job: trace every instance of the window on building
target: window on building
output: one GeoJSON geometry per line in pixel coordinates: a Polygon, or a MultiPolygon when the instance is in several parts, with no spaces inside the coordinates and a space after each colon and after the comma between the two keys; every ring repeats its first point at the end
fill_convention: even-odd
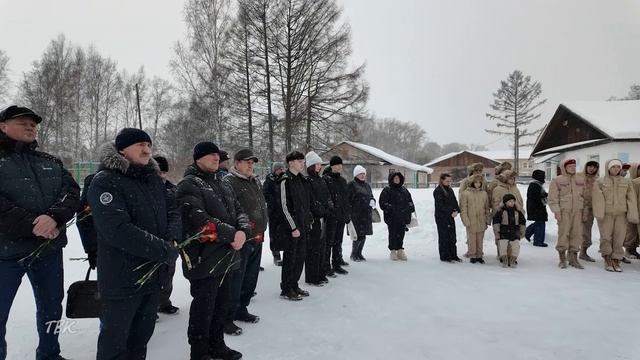
{"type": "Polygon", "coordinates": [[[629,163],[629,153],[627,152],[623,152],[625,153],[618,153],[618,159],[619,159],[624,163],[629,163]]]}

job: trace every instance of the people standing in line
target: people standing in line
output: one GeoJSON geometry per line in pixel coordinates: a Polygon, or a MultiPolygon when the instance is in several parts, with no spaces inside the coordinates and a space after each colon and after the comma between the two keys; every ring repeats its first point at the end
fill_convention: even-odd
{"type": "Polygon", "coordinates": [[[524,213],[518,209],[516,198],[513,194],[508,193],[503,196],[502,204],[493,215],[493,229],[497,240],[499,244],[499,251],[501,258],[502,267],[517,267],[518,263],[517,261],[520,251],[520,240],[525,232],[526,219],[524,213]]]}
{"type": "Polygon", "coordinates": [[[185,169],[184,177],[178,185],[177,196],[181,208],[183,231],[185,241],[194,237],[198,239],[186,244],[181,251],[183,274],[190,283],[191,302],[187,334],[190,347],[190,360],[208,360],[212,358],[233,359],[240,359],[243,355],[225,345],[223,329],[231,301],[231,284],[234,272],[239,271],[241,261],[239,252],[252,233],[249,218],[243,210],[230,184],[222,179],[219,169],[220,150],[213,142],[200,142],[193,148],[193,163],[185,169]]]}
{"type": "Polygon", "coordinates": [[[544,188],[544,184],[546,179],[546,173],[542,170],[534,170],[532,174],[532,180],[528,186],[526,206],[527,219],[534,222],[528,226],[524,235],[528,242],[533,236],[533,246],[546,247],[549,245],[545,243],[545,237],[546,223],[548,220],[547,203],[548,193],[544,188]]]}
{"type": "Polygon", "coordinates": [[[278,243],[276,227],[279,221],[278,217],[281,213],[279,210],[280,197],[279,186],[279,179],[286,169],[284,164],[280,162],[274,162],[272,165],[272,169],[271,173],[267,175],[263,185],[263,194],[266,201],[268,213],[269,225],[268,224],[270,241],[269,243],[273,258],[274,264],[277,266],[282,266],[282,260],[280,252],[273,246],[278,243]]]}
{"type": "Polygon", "coordinates": [[[407,258],[404,248],[404,241],[405,233],[409,230],[407,226],[411,221],[412,213],[416,211],[411,194],[404,185],[405,179],[403,174],[399,172],[394,172],[389,175],[388,185],[382,191],[379,198],[379,203],[384,215],[384,221],[387,225],[388,229],[388,247],[390,251],[390,259],[394,261],[400,260],[405,262],[407,258]]]}
{"type": "Polygon", "coordinates": [[[609,271],[622,272],[620,265],[624,253],[623,246],[627,228],[627,221],[638,225],[638,211],[637,198],[631,181],[620,176],[623,164],[619,159],[608,160],[605,166],[606,171],[604,177],[598,179],[593,189],[593,208],[594,216],[597,220],[600,233],[600,252],[605,262],[605,270],[609,271]]]}
{"type": "Polygon", "coordinates": [[[595,161],[588,161],[585,165],[584,173],[583,174],[585,181],[584,191],[583,194],[584,206],[582,218],[583,226],[582,243],[581,243],[579,259],[589,262],[595,262],[595,259],[589,256],[587,252],[588,248],[592,245],[592,231],[594,220],[592,202],[592,197],[594,185],[598,178],[599,163],[595,161]]]}
{"type": "Polygon", "coordinates": [[[351,208],[351,220],[357,237],[352,243],[351,260],[358,262],[366,260],[362,254],[367,235],[373,235],[372,216],[372,211],[376,206],[376,201],[373,195],[370,185],[366,181],[367,177],[366,169],[362,166],[358,165],[354,168],[353,175],[353,180],[348,183],[348,197],[351,208]]]}
{"type": "MultiPolygon", "coordinates": [[[[623,245],[625,249],[625,257],[632,259],[640,259],[640,255],[637,250],[638,246],[640,246],[640,238],[638,232],[638,225],[628,222],[627,225],[627,230],[624,244],[623,245]]],[[[629,174],[630,172],[630,179],[632,183],[634,190],[638,199],[638,204],[640,208],[640,178],[638,172],[640,164],[636,163],[632,163],[630,167],[629,174]]]]}
{"type": "Polygon", "coordinates": [[[576,159],[569,159],[563,162],[561,169],[562,175],[554,178],[549,187],[549,206],[554,215],[558,225],[558,236],[556,248],[559,254],[559,262],[558,266],[563,269],[567,267],[567,257],[569,266],[579,269],[584,269],[583,265],[579,262],[577,257],[583,237],[584,229],[583,216],[584,200],[583,196],[584,192],[585,180],[582,174],[577,174],[576,169],[576,159]]]}
{"type": "Polygon", "coordinates": [[[484,264],[483,255],[483,247],[484,235],[488,225],[491,223],[491,210],[489,203],[487,192],[483,188],[483,176],[479,173],[469,178],[468,185],[462,194],[462,200],[460,203],[460,211],[461,219],[466,228],[468,249],[468,253],[471,263],[479,263],[484,264]]]}
{"type": "Polygon", "coordinates": [[[64,289],[62,248],[67,245],[66,223],[72,219],[79,205],[80,188],[61,161],[53,156],[36,150],[38,145],[36,139],[37,127],[43,119],[30,109],[13,105],[0,112],[0,283],[2,287],[0,291],[0,360],[7,358],[6,327],[11,307],[24,275],[28,276],[36,302],[36,322],[39,339],[39,344],[36,350],[36,360],[62,360],[57,332],[48,329],[61,320],[64,289]],[[34,254],[39,248],[43,250],[38,254],[34,254]]]}
{"type": "Polygon", "coordinates": [[[281,282],[281,298],[288,300],[297,301],[309,296],[309,292],[300,288],[298,283],[303,270],[306,253],[306,247],[313,220],[311,209],[312,196],[309,185],[301,173],[305,166],[305,155],[298,151],[294,151],[286,155],[288,169],[280,178],[280,209],[282,213],[277,238],[283,240],[282,248],[284,249],[281,282]]]}
{"type": "Polygon", "coordinates": [[[98,238],[98,282],[102,305],[100,334],[98,340],[97,359],[145,359],[147,350],[147,344],[154,331],[162,287],[165,286],[169,264],[174,263],[179,253],[172,242],[180,238],[177,213],[169,211],[169,201],[166,189],[158,173],[157,163],[151,158],[152,140],[146,132],[133,128],[124,128],[116,136],[115,143],[105,144],[100,150],[101,168],[90,183],[88,197],[98,238]],[[145,282],[139,283],[147,271],[153,275],[145,282]],[[156,264],[162,264],[157,271],[151,272],[156,264]]]}
{"type": "Polygon", "coordinates": [[[239,252],[240,258],[240,269],[233,273],[232,282],[232,297],[229,314],[225,323],[224,332],[230,335],[236,335],[243,330],[233,323],[234,320],[249,323],[257,323],[261,319],[247,310],[257,285],[259,275],[263,241],[268,222],[267,207],[262,188],[260,183],[254,174],[254,164],[259,161],[251,149],[241,149],[234,154],[234,165],[227,176],[222,180],[231,186],[243,210],[249,218],[251,231],[250,235],[239,252]]]}
{"type": "Polygon", "coordinates": [[[327,244],[324,262],[325,275],[329,277],[336,277],[335,273],[343,275],[349,273],[342,267],[350,265],[343,260],[342,249],[345,225],[351,221],[351,204],[349,200],[348,188],[348,184],[345,178],[341,175],[343,168],[343,161],[338,155],[331,157],[329,165],[323,173],[323,178],[326,182],[334,205],[334,210],[326,219],[325,231],[327,244]]]}
{"type": "Polygon", "coordinates": [[[439,255],[442,262],[463,262],[457,255],[456,240],[456,231],[455,218],[459,215],[460,211],[459,205],[454,192],[451,187],[452,181],[451,175],[444,173],[440,175],[439,184],[436,188],[433,193],[435,205],[435,210],[434,214],[438,232],[439,255]]]}
{"type": "MultiPolygon", "coordinates": [[[[157,164],[159,169],[158,173],[164,184],[167,192],[167,196],[169,203],[168,211],[176,212],[173,218],[182,220],[177,203],[176,194],[177,186],[168,179],[169,165],[168,160],[163,156],[154,156],[153,158],[157,164]]],[[[170,315],[175,314],[179,311],[179,308],[173,305],[170,299],[173,289],[173,280],[176,268],[176,264],[175,261],[169,264],[166,281],[161,292],[161,297],[158,312],[161,313],[170,315]]],[[[182,234],[181,222],[175,225],[181,227],[176,230],[178,234],[182,234]]]]}
{"type": "MultiPolygon", "coordinates": [[[[514,195],[516,202],[516,208],[524,213],[524,203],[520,192],[516,184],[516,173],[511,170],[505,170],[496,176],[496,185],[491,192],[492,196],[491,200],[492,212],[492,217],[503,205],[503,201],[504,195],[510,194],[514,195]]],[[[495,241],[498,257],[499,261],[505,258],[503,256],[509,256],[509,254],[501,254],[498,240],[496,237],[495,241]]]]}
{"type": "Polygon", "coordinates": [[[328,280],[325,273],[324,264],[324,256],[326,256],[326,225],[325,223],[328,216],[334,211],[334,207],[330,192],[326,182],[320,175],[322,170],[322,159],[313,150],[305,155],[305,161],[307,169],[307,175],[306,179],[310,186],[312,197],[311,211],[313,215],[313,221],[309,235],[305,264],[305,282],[310,285],[315,286],[323,286],[328,280]]]}

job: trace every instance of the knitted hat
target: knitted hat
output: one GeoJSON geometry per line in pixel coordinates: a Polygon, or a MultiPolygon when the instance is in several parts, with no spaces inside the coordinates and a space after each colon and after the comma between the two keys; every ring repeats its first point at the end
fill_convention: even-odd
{"type": "Polygon", "coordinates": [[[353,172],[353,176],[354,178],[361,174],[365,174],[367,173],[366,169],[362,166],[361,165],[357,165],[354,169],[353,172]]]}
{"type": "Polygon", "coordinates": [[[144,142],[153,143],[150,137],[145,131],[135,128],[123,128],[117,135],[115,139],[115,145],[117,150],[120,151],[130,146],[139,143],[144,142]]]}
{"type": "Polygon", "coordinates": [[[545,171],[541,170],[534,170],[532,174],[532,178],[542,183],[544,183],[546,179],[546,175],[545,171]]]}
{"type": "Polygon", "coordinates": [[[330,166],[338,165],[343,164],[343,161],[341,157],[336,155],[335,155],[331,157],[330,162],[330,166]]]}
{"type": "Polygon", "coordinates": [[[217,145],[211,142],[200,142],[194,147],[193,156],[194,161],[195,161],[207,155],[212,154],[220,154],[220,151],[217,145]]]}
{"type": "Polygon", "coordinates": [[[508,193],[503,196],[503,203],[505,204],[510,200],[516,200],[516,198],[513,194],[509,193],[508,193]]]}
{"type": "Polygon", "coordinates": [[[317,164],[322,164],[322,160],[319,155],[318,155],[313,151],[311,151],[306,154],[305,158],[306,168],[311,167],[317,164]]]}
{"type": "Polygon", "coordinates": [[[614,160],[610,160],[607,167],[607,170],[609,170],[614,166],[618,166],[622,168],[623,164],[620,160],[616,159],[612,159],[614,160]]]}
{"type": "Polygon", "coordinates": [[[298,151],[293,151],[286,155],[286,161],[287,163],[291,161],[298,160],[304,160],[305,158],[304,154],[298,151]]]}
{"type": "Polygon", "coordinates": [[[284,164],[280,162],[274,162],[272,165],[272,172],[275,172],[277,170],[282,170],[286,168],[284,164]]]}
{"type": "Polygon", "coordinates": [[[15,118],[23,116],[29,117],[33,119],[37,124],[41,123],[42,118],[29,108],[24,107],[20,107],[13,105],[0,112],[0,122],[2,122],[15,118]]]}
{"type": "Polygon", "coordinates": [[[598,168],[599,168],[599,163],[596,161],[588,161],[586,164],[587,168],[588,166],[592,166],[598,168]]]}
{"type": "Polygon", "coordinates": [[[154,156],[153,158],[156,162],[157,163],[160,170],[160,171],[164,172],[168,172],[169,171],[169,167],[168,162],[166,158],[162,156],[154,156]]]}

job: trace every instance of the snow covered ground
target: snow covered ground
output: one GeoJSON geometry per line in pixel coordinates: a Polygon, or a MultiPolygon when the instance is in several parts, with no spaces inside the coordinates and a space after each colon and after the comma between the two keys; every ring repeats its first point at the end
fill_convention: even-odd
{"type": "MultiPolygon", "coordinates": [[[[604,272],[601,259],[582,270],[557,268],[557,257],[554,247],[557,230],[555,222],[548,223],[547,236],[550,248],[537,248],[523,240],[518,269],[503,269],[496,262],[492,235],[488,230],[485,237],[486,264],[449,264],[438,261],[436,228],[433,219],[432,189],[411,190],[415,200],[421,225],[407,234],[405,245],[409,262],[391,262],[388,258],[385,224],[374,224],[374,235],[367,240],[364,253],[369,261],[350,265],[348,275],[334,279],[324,288],[304,287],[304,275],[300,286],[311,291],[311,297],[297,303],[279,299],[280,269],[272,265],[267,245],[264,249],[264,267],[250,311],[262,317],[259,324],[239,324],[245,333],[238,337],[227,337],[227,343],[244,354],[244,359],[444,359],[581,359],[638,359],[640,352],[638,333],[640,318],[640,261],[624,266],[624,274],[604,272]]],[[[148,359],[189,359],[186,332],[190,299],[187,282],[178,270],[172,301],[182,309],[178,315],[161,317],[149,346],[148,359]]],[[[35,326],[35,307],[28,281],[25,277],[11,312],[8,328],[9,359],[33,359],[37,342],[35,326]]],[[[64,356],[77,360],[95,358],[98,320],[78,320],[71,330],[60,337],[64,356]]],[[[83,279],[86,270],[85,263],[65,261],[66,284],[83,279]]],[[[65,258],[84,256],[75,227],[70,234],[70,243],[65,251],[65,258]]],[[[462,255],[466,249],[464,229],[458,218],[458,254],[462,255]]],[[[349,255],[350,241],[345,238],[344,253],[349,255]]],[[[596,257],[598,240],[589,253],[596,257]]]]}

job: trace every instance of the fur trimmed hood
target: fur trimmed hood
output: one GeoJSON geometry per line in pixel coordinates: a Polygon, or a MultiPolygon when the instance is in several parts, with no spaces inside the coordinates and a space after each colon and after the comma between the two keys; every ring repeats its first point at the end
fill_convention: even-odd
{"type": "Polygon", "coordinates": [[[496,177],[502,173],[507,170],[511,170],[512,168],[512,167],[511,163],[505,161],[498,165],[495,169],[495,173],[496,177]]]}
{"type": "Polygon", "coordinates": [[[515,179],[517,175],[513,170],[505,170],[498,175],[496,177],[497,180],[503,183],[505,183],[510,179],[515,179]]]}
{"type": "Polygon", "coordinates": [[[469,165],[467,168],[468,176],[472,176],[474,173],[475,172],[483,172],[484,170],[484,164],[480,162],[469,165]]]}

